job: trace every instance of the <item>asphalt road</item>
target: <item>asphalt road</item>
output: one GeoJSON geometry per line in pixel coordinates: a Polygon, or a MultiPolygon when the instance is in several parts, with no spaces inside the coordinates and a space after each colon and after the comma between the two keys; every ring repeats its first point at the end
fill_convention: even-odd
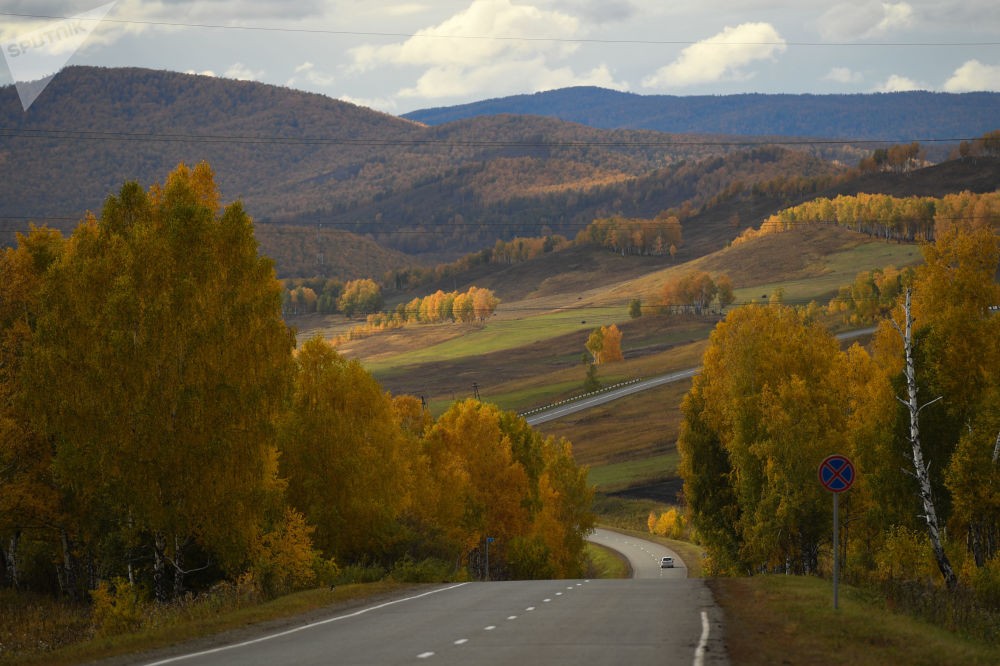
{"type": "Polygon", "coordinates": [[[616,389],[604,392],[551,408],[544,411],[526,417],[527,423],[532,426],[561,418],[571,414],[666,384],[690,378],[701,371],[699,367],[676,372],[641,381],[616,389]]]}
{"type": "Polygon", "coordinates": [[[672,550],[660,544],[604,529],[597,529],[587,540],[617,551],[628,559],[632,568],[633,578],[642,579],[675,580],[687,579],[688,571],[680,557],[672,550]],[[674,568],[661,568],[660,563],[663,556],[672,556],[675,564],[674,568]]]}
{"type": "MultiPolygon", "coordinates": [[[[528,425],[536,425],[557,419],[631,395],[666,384],[690,378],[702,371],[699,367],[658,376],[653,378],[639,381],[624,387],[599,393],[595,395],[552,407],[525,417],[528,425]]],[[[846,341],[873,334],[877,329],[873,327],[835,334],[835,338],[841,341],[846,341]]]]}
{"type": "Polygon", "coordinates": [[[702,580],[687,579],[684,567],[660,571],[657,562],[668,551],[659,545],[602,531],[593,540],[608,543],[631,559],[636,578],[625,580],[516,581],[433,586],[405,596],[239,643],[147,662],[158,665],[268,666],[276,664],[384,666],[400,664],[495,665],[585,665],[618,666],[727,664],[721,635],[721,616],[702,580]]]}

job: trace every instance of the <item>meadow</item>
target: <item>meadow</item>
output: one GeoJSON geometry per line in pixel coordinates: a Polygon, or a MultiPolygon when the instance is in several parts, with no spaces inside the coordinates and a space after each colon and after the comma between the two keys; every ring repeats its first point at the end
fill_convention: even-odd
{"type": "MultiPolygon", "coordinates": [[[[391,393],[420,395],[434,414],[443,412],[455,400],[476,395],[505,409],[522,412],[583,394],[586,338],[594,328],[614,323],[622,329],[625,361],[598,366],[598,378],[604,386],[698,366],[710,332],[725,313],[712,312],[704,316],[661,314],[658,304],[664,285],[695,269],[729,274],[735,284],[736,306],[752,302],[764,302],[780,292],[785,303],[826,305],[840,286],[851,283],[859,272],[890,266],[902,267],[920,262],[921,254],[917,245],[886,242],[828,226],[812,226],[750,240],[682,264],[618,256],[597,248],[550,254],[519,265],[496,267],[504,282],[481,272],[476,278],[499,290],[502,300],[495,316],[483,325],[442,324],[418,325],[343,344],[341,352],[362,362],[391,393]],[[643,303],[643,316],[630,319],[627,304],[636,297],[643,303]]],[[[587,465],[598,492],[616,492],[676,477],[676,440],[681,416],[679,406],[691,382],[682,381],[538,426],[542,432],[570,439],[578,462],[587,465]]],[[[341,317],[311,317],[300,325],[300,340],[316,333],[330,337],[343,333],[349,323],[341,317]]],[[[840,320],[828,317],[829,327],[842,328],[840,320]]],[[[461,276],[453,282],[462,288],[461,276]]]]}

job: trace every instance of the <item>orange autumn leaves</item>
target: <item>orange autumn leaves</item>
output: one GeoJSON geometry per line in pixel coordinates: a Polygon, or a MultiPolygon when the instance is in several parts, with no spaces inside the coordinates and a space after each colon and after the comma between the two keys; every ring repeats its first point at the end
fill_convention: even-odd
{"type": "Polygon", "coordinates": [[[567,442],[542,438],[515,417],[478,403],[461,403],[435,423],[414,398],[388,396],[359,364],[346,361],[321,341],[310,341],[296,355],[294,337],[281,318],[281,290],[270,261],[259,255],[251,220],[238,202],[222,207],[211,168],[202,163],[192,169],[181,166],[150,191],[128,182],[68,238],[46,228],[36,229],[0,255],[0,526],[8,570],[24,574],[18,585],[44,587],[80,597],[100,578],[132,577],[162,600],[226,579],[249,576],[272,593],[313,583],[334,569],[330,560],[376,562],[388,569],[401,557],[440,558],[459,576],[485,533],[504,538],[491,558],[498,575],[580,572],[583,535],[592,523],[586,474],[573,463],[567,442]],[[542,548],[545,567],[524,559],[542,548]],[[31,562],[60,562],[57,570],[31,562]]]}

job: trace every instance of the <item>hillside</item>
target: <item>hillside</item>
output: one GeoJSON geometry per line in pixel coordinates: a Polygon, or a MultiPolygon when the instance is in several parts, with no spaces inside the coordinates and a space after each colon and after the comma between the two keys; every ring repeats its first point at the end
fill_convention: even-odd
{"type": "Polygon", "coordinates": [[[273,260],[279,278],[320,276],[337,278],[343,281],[368,277],[380,278],[388,272],[417,266],[418,262],[413,257],[380,245],[370,238],[330,228],[267,224],[255,225],[255,236],[259,244],[260,252],[273,260]]]}
{"type": "MultiPolygon", "coordinates": [[[[826,302],[861,271],[921,262],[919,246],[887,242],[833,226],[811,226],[729,247],[729,241],[750,225],[750,209],[758,220],[797,201],[782,196],[741,192],[719,199],[684,221],[685,252],[675,257],[622,256],[599,247],[576,246],[515,264],[481,264],[413,292],[390,294],[394,303],[437,290],[464,290],[473,284],[495,290],[502,301],[494,322],[483,331],[453,326],[407,329],[348,344],[345,351],[375,366],[378,376],[392,392],[417,392],[439,400],[476,382],[481,385],[538,383],[528,398],[517,389],[498,389],[490,396],[516,408],[533,406],[543,386],[573,393],[582,379],[579,360],[587,334],[596,326],[617,323],[627,332],[624,346],[627,358],[645,357],[705,338],[713,322],[670,321],[653,318],[630,321],[627,312],[628,300],[638,297],[648,306],[656,303],[666,282],[692,269],[729,274],[737,289],[737,302],[754,300],[782,288],[789,303],[826,302]]],[[[902,196],[925,195],[929,192],[992,191],[1000,187],[1000,160],[993,158],[953,161],[905,174],[880,174],[843,181],[832,189],[844,192],[884,192],[902,196]]],[[[323,331],[321,323],[310,321],[309,332],[323,331]]],[[[660,372],[665,372],[673,362],[663,358],[660,372]]],[[[828,189],[820,194],[834,196],[828,189]]]]}
{"type": "MultiPolygon", "coordinates": [[[[20,109],[13,86],[0,87],[0,163],[15,167],[0,184],[0,216],[74,216],[99,207],[104,196],[128,178],[153,183],[180,162],[208,161],[216,170],[224,199],[242,199],[259,220],[285,219],[308,212],[340,213],[435,182],[454,188],[447,176],[482,174],[487,180],[496,180],[496,171],[487,168],[498,161],[528,159],[552,165],[547,175],[550,186],[619,179],[706,152],[701,146],[651,145],[651,132],[607,132],[547,119],[490,119],[432,128],[318,95],[257,83],[134,68],[119,69],[71,67],[59,73],[27,114],[20,109]],[[550,148],[552,144],[580,143],[582,147],[550,148]]],[[[464,196],[490,199],[470,183],[464,196]]],[[[384,220],[385,227],[399,227],[401,220],[384,220]]],[[[513,182],[508,189],[525,189],[513,182]]]]}
{"type": "Polygon", "coordinates": [[[960,94],[917,92],[835,95],[748,94],[713,96],[640,95],[593,87],[575,87],[487,100],[468,104],[414,111],[402,116],[431,126],[479,116],[509,113],[545,116],[602,128],[648,129],[661,132],[868,139],[908,142],[919,139],[953,139],[977,137],[997,127],[997,109],[1000,105],[1000,93],[970,93],[960,94]]]}
{"type": "MultiPolygon", "coordinates": [[[[454,254],[491,244],[495,239],[553,231],[571,236],[596,215],[654,213],[693,198],[711,196],[733,176],[754,180],[752,168],[741,175],[717,168],[712,160],[744,150],[730,137],[700,135],[676,136],[642,130],[603,130],[549,118],[517,116],[484,117],[431,127],[321,96],[259,83],[134,68],[69,67],[57,75],[27,113],[21,110],[13,85],[0,88],[0,160],[6,175],[0,182],[0,242],[12,242],[14,230],[25,229],[30,220],[69,230],[87,210],[99,211],[103,198],[131,178],[145,185],[159,180],[180,162],[209,161],[216,173],[223,200],[241,199],[259,224],[322,225],[363,234],[410,253],[454,254]]],[[[857,147],[841,146],[818,157],[787,151],[787,172],[836,173],[831,156],[853,164],[863,152],[857,147]]]]}

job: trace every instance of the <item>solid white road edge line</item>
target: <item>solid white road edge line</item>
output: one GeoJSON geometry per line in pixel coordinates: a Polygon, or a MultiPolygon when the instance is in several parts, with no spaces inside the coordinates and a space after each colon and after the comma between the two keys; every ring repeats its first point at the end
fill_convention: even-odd
{"type": "Polygon", "coordinates": [[[710,625],[707,612],[701,610],[702,631],[700,640],[695,652],[693,666],[701,666],[704,662],[704,658],[710,631],[710,625]]]}
{"type": "Polygon", "coordinates": [[[417,595],[387,602],[374,606],[362,609],[356,612],[311,623],[273,634],[268,635],[255,639],[202,651],[181,655],[149,663],[144,666],[159,666],[184,660],[216,653],[250,645],[285,636],[322,625],[346,619],[357,617],[361,615],[397,604],[418,599],[441,592],[452,590],[467,584],[461,583],[455,585],[430,591],[417,595]]]}

